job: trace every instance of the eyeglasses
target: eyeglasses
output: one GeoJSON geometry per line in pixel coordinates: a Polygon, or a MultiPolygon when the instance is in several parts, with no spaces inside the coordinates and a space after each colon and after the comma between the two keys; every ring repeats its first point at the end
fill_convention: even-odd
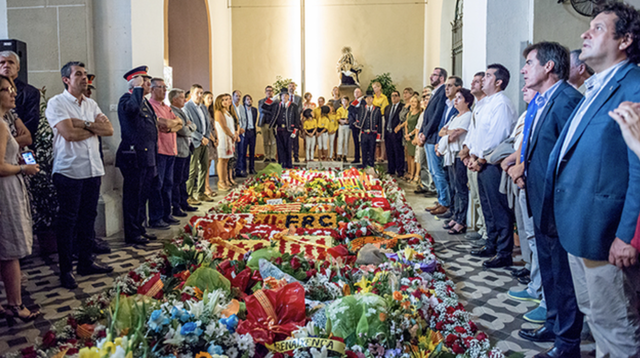
{"type": "Polygon", "coordinates": [[[10,94],[14,94],[16,93],[16,89],[13,87],[9,87],[5,88],[0,88],[0,92],[5,91],[6,91],[10,94]]]}

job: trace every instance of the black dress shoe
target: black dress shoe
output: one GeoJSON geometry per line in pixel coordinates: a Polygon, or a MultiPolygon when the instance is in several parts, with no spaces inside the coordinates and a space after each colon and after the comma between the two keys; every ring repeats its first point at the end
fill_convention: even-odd
{"type": "Polygon", "coordinates": [[[96,242],[92,250],[93,253],[100,254],[107,254],[112,252],[111,248],[110,247],[104,240],[99,240],[101,241],[96,242]]]}
{"type": "Polygon", "coordinates": [[[68,289],[74,289],[78,287],[75,277],[72,272],[69,272],[61,274],[60,278],[62,287],[68,289]]]}
{"type": "Polygon", "coordinates": [[[193,206],[188,205],[182,208],[182,210],[186,212],[194,212],[198,210],[197,208],[193,206]]]}
{"type": "Polygon", "coordinates": [[[522,276],[517,278],[518,282],[522,284],[527,285],[531,282],[531,280],[530,276],[522,276]]]}
{"type": "Polygon", "coordinates": [[[514,277],[518,278],[519,277],[528,276],[530,275],[530,271],[526,268],[521,268],[523,269],[516,269],[511,271],[511,275],[514,277]]]}
{"type": "MultiPolygon", "coordinates": [[[[145,245],[149,243],[149,240],[143,237],[138,237],[130,239],[125,239],[125,243],[127,244],[134,245],[145,245]]],[[[143,234],[143,236],[147,235],[149,234],[143,234]]]]}
{"type": "Polygon", "coordinates": [[[513,262],[512,257],[510,256],[499,256],[497,255],[484,262],[483,265],[486,268],[496,268],[507,267],[512,266],[513,262]]]}
{"type": "Polygon", "coordinates": [[[156,222],[150,222],[149,225],[150,228],[158,229],[163,230],[168,230],[170,225],[162,219],[156,222]]]}
{"type": "Polygon", "coordinates": [[[566,350],[562,350],[554,346],[545,352],[535,355],[534,358],[578,358],[581,356],[579,347],[574,349],[566,350]]]}
{"type": "Polygon", "coordinates": [[[473,256],[482,257],[492,257],[497,253],[493,250],[491,250],[487,248],[484,246],[480,248],[475,250],[473,250],[469,253],[473,256]]]}
{"type": "Polygon", "coordinates": [[[90,263],[92,264],[86,266],[84,265],[78,265],[77,269],[77,273],[80,275],[84,275],[101,274],[109,273],[113,271],[113,267],[95,262],[90,263]]]}
{"type": "Polygon", "coordinates": [[[518,333],[519,336],[524,339],[535,342],[555,342],[555,334],[544,325],[540,327],[535,329],[521,329],[518,333]]]}
{"type": "Polygon", "coordinates": [[[170,215],[166,217],[162,219],[162,220],[170,225],[177,224],[181,223],[180,222],[180,221],[176,219],[171,215],[170,215]]]}
{"type": "Polygon", "coordinates": [[[256,171],[252,169],[252,170],[249,171],[249,174],[254,175],[258,174],[257,173],[256,171]]]}
{"type": "Polygon", "coordinates": [[[142,236],[142,237],[147,239],[150,240],[156,240],[158,239],[156,235],[154,234],[146,233],[146,232],[140,236],[142,236]]]}
{"type": "Polygon", "coordinates": [[[418,189],[414,190],[414,193],[417,194],[423,194],[429,191],[426,188],[420,187],[418,189]]]}
{"type": "Polygon", "coordinates": [[[360,160],[355,160],[350,163],[352,164],[360,164],[360,160]]]}
{"type": "Polygon", "coordinates": [[[172,216],[177,217],[186,217],[189,215],[184,212],[185,211],[179,210],[173,210],[172,212],[172,216]]]}

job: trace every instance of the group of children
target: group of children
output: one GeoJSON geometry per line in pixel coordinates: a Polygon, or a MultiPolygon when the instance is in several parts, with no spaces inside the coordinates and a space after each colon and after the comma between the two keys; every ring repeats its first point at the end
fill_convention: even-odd
{"type": "Polygon", "coordinates": [[[330,160],[347,162],[347,158],[350,130],[348,119],[348,115],[349,97],[344,97],[341,99],[342,105],[336,109],[335,100],[329,100],[326,105],[314,108],[308,108],[303,111],[302,118],[303,135],[305,140],[305,162],[313,161],[315,157],[316,145],[318,150],[318,159],[322,161],[330,160]]]}

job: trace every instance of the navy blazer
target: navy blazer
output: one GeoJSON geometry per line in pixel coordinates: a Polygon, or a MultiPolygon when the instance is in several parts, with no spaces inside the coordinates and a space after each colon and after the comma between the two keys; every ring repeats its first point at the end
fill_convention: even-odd
{"type": "MultiPolygon", "coordinates": [[[[256,108],[252,106],[251,108],[251,112],[253,124],[254,129],[257,129],[257,122],[258,112],[257,108],[256,108]]],[[[246,112],[246,106],[243,106],[245,110],[246,112]]]]}
{"type": "Polygon", "coordinates": [[[128,92],[121,96],[118,106],[118,116],[121,129],[121,141],[116,154],[116,166],[125,169],[131,169],[137,167],[152,167],[156,165],[156,157],[158,149],[158,139],[157,118],[155,113],[151,106],[143,96],[143,90],[141,87],[133,88],[132,94],[128,92]]]}
{"type": "Polygon", "coordinates": [[[382,118],[381,109],[375,105],[371,111],[367,111],[365,104],[359,113],[360,115],[358,120],[360,125],[360,128],[363,132],[368,131],[379,133],[381,129],[382,123],[382,118]]]}
{"type": "Polygon", "coordinates": [[[439,126],[446,106],[446,98],[444,85],[442,85],[431,97],[424,114],[423,125],[419,132],[425,135],[427,144],[436,144],[439,138],[438,134],[439,130],[439,126]]]}
{"type": "Polygon", "coordinates": [[[541,229],[541,218],[544,213],[548,219],[547,227],[541,232],[553,237],[557,236],[552,206],[544,208],[544,192],[545,178],[550,155],[565,125],[582,97],[580,93],[564,80],[556,89],[545,106],[534,132],[530,134],[524,158],[524,163],[526,170],[526,186],[527,204],[529,215],[533,217],[534,225],[541,229]]]}
{"type": "MultiPolygon", "coordinates": [[[[560,158],[561,149],[570,125],[566,125],[550,156],[546,177],[544,207],[553,207],[559,239],[562,245],[572,255],[593,260],[607,261],[612,241],[617,237],[629,244],[634,235],[637,219],[640,212],[640,160],[626,145],[617,123],[609,117],[608,112],[616,108],[624,101],[640,102],[640,68],[635,64],[629,63],[619,68],[616,74],[603,87],[578,126],[569,144],[564,158],[560,158]]],[[[548,220],[543,220],[542,226],[548,225],[548,220]]]]}
{"type": "Polygon", "coordinates": [[[17,93],[15,100],[15,112],[22,121],[26,128],[29,130],[34,143],[35,143],[36,135],[40,120],[40,103],[41,95],[40,91],[33,86],[16,79],[14,82],[16,87],[17,93]]]}
{"type": "MultiPolygon", "coordinates": [[[[292,132],[296,129],[301,128],[300,118],[297,105],[294,103],[289,104],[291,105],[285,107],[285,118],[286,124],[285,124],[287,131],[292,132]]],[[[279,113],[283,110],[283,106],[280,105],[280,102],[273,102],[271,105],[263,104],[263,111],[270,113],[270,128],[275,129],[277,120],[279,113]]]]}

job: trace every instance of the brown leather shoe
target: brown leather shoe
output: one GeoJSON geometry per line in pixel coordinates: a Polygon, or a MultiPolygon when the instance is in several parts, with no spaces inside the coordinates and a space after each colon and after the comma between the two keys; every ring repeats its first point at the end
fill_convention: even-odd
{"type": "Polygon", "coordinates": [[[442,207],[439,203],[436,203],[435,205],[428,207],[425,208],[425,210],[430,212],[439,208],[442,207]]]}
{"type": "Polygon", "coordinates": [[[439,215],[445,213],[448,209],[448,207],[443,206],[439,205],[439,207],[429,212],[433,215],[439,215]]]}

